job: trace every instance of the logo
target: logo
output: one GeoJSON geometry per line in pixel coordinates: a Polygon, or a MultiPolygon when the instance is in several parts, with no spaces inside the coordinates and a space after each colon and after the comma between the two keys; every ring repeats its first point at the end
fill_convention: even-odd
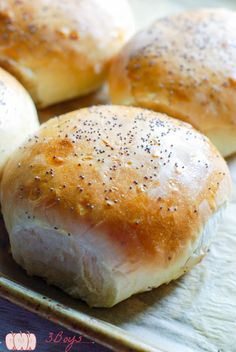
{"type": "Polygon", "coordinates": [[[80,344],[95,344],[95,342],[86,340],[84,342],[84,338],[82,335],[78,336],[66,336],[64,333],[64,331],[59,331],[58,333],[50,332],[49,331],[48,337],[49,338],[45,339],[45,343],[50,344],[59,344],[64,345],[64,351],[66,352],[70,352],[75,345],[80,344]]]}
{"type": "Polygon", "coordinates": [[[16,333],[12,332],[6,335],[5,339],[5,343],[8,350],[13,351],[34,351],[36,347],[37,340],[35,334],[28,332],[24,333],[20,332],[16,333]]]}

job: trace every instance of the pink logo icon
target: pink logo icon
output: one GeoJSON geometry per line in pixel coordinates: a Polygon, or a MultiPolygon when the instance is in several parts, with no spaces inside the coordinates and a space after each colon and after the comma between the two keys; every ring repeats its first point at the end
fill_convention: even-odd
{"type": "Polygon", "coordinates": [[[11,332],[6,335],[5,339],[5,343],[8,350],[13,351],[31,351],[35,350],[36,346],[36,342],[37,342],[35,334],[29,332],[23,333],[22,332],[16,333],[11,332]]]}

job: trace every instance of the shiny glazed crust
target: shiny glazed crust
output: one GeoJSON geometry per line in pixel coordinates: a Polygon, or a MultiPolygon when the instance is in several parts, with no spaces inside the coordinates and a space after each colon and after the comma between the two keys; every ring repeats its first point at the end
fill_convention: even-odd
{"type": "Polygon", "coordinates": [[[236,48],[234,44],[236,29],[236,12],[220,9],[206,9],[183,13],[158,20],[146,29],[135,35],[115,59],[110,74],[110,90],[113,103],[141,106],[165,113],[190,123],[196,128],[208,136],[225,157],[236,151],[236,72],[235,68],[236,54],[236,48]]]}
{"type": "Polygon", "coordinates": [[[73,295],[81,297],[91,305],[104,306],[111,306],[134,293],[150,289],[180,276],[188,267],[187,263],[198,247],[199,253],[194,263],[200,260],[206,249],[205,243],[201,243],[199,252],[199,241],[204,232],[214,234],[215,224],[205,231],[205,226],[226,203],[230,195],[231,181],[226,163],[206,137],[197,132],[189,125],[162,114],[138,108],[115,106],[98,106],[79,110],[53,119],[42,125],[38,133],[34,136],[12,156],[4,171],[1,192],[2,210],[11,241],[13,256],[29,273],[44,276],[51,282],[55,283],[73,295]],[[53,269],[61,259],[56,258],[58,252],[64,258],[56,273],[53,269]],[[83,262],[75,274],[70,272],[79,260],[83,262]],[[62,248],[67,248],[65,253],[61,254],[62,248]],[[36,261],[37,253],[42,253],[36,261]],[[51,258],[52,262],[44,265],[51,258]],[[60,274],[65,269],[67,274],[60,274]]]}
{"type": "Polygon", "coordinates": [[[39,0],[35,1],[27,0],[2,0],[0,4],[0,65],[9,71],[19,79],[30,93],[38,106],[42,107],[88,93],[98,88],[105,79],[110,59],[114,56],[120,48],[133,32],[133,18],[126,0],[85,0],[53,0],[39,0]]]}

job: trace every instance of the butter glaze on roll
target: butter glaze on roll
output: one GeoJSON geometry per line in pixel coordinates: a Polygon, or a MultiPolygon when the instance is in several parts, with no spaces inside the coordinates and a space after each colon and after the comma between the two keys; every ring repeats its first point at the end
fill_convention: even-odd
{"type": "Polygon", "coordinates": [[[187,124],[162,114],[139,108],[116,106],[100,106],[78,110],[53,119],[42,125],[38,133],[30,138],[11,158],[4,171],[1,192],[2,209],[6,226],[10,236],[11,249],[14,259],[27,270],[28,274],[42,276],[50,283],[57,285],[73,296],[82,298],[91,306],[110,307],[136,293],[148,290],[177,278],[202,259],[208,248],[210,242],[216,231],[216,225],[231,193],[231,180],[226,163],[208,139],[187,124]]]}
{"type": "Polygon", "coordinates": [[[19,82],[12,76],[2,69],[0,67],[0,179],[1,181],[2,170],[8,158],[13,151],[26,139],[28,135],[32,133],[39,128],[39,124],[36,110],[33,101],[29,95],[19,82]]]}
{"type": "Polygon", "coordinates": [[[39,107],[43,107],[89,93],[95,90],[102,84],[106,77],[110,60],[133,33],[133,19],[127,0],[34,0],[0,0],[0,65],[17,77],[27,89],[39,107]]]}
{"type": "Polygon", "coordinates": [[[113,103],[141,106],[165,113],[190,123],[196,128],[208,136],[225,157],[236,152],[236,50],[235,42],[236,24],[236,12],[220,9],[206,9],[183,13],[158,20],[146,29],[135,35],[121,52],[115,60],[111,70],[110,79],[110,90],[113,103]]]}

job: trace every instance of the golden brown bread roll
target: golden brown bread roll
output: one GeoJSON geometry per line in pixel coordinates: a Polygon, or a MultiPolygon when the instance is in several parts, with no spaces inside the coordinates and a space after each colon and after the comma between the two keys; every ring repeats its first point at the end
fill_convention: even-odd
{"type": "Polygon", "coordinates": [[[12,152],[25,140],[28,135],[38,129],[39,125],[37,114],[34,104],[29,95],[19,82],[12,76],[2,69],[0,67],[0,179],[1,181],[2,170],[7,159],[12,152]]]}
{"type": "Polygon", "coordinates": [[[225,157],[236,152],[236,71],[235,67],[236,55],[235,35],[236,31],[236,12],[219,9],[188,11],[187,12],[157,20],[154,24],[134,36],[117,57],[114,62],[110,75],[110,91],[113,103],[140,106],[163,112],[190,123],[196,128],[208,136],[225,157]]]}
{"type": "Polygon", "coordinates": [[[28,90],[38,106],[43,107],[62,101],[86,94],[97,89],[105,79],[109,62],[133,32],[133,19],[127,0],[52,0],[39,0],[35,1],[29,0],[1,0],[0,5],[0,65],[16,76],[28,90]]]}
{"type": "Polygon", "coordinates": [[[112,306],[135,293],[151,289],[178,277],[188,270],[203,257],[216,230],[216,225],[227,202],[231,191],[231,180],[226,163],[208,139],[196,131],[189,125],[161,114],[139,108],[116,106],[100,106],[79,110],[50,120],[42,125],[38,133],[34,136],[13,155],[4,170],[1,191],[2,209],[6,226],[9,233],[13,258],[31,274],[42,276],[50,283],[56,284],[75,297],[80,297],[92,306],[112,306]]]}

